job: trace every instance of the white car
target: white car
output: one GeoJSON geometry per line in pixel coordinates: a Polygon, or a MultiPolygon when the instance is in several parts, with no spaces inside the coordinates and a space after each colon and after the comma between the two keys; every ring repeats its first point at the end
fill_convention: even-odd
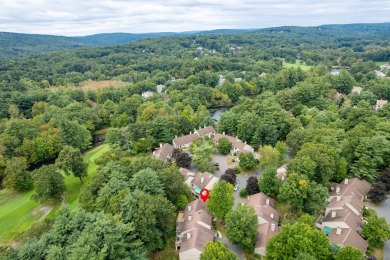
{"type": "Polygon", "coordinates": [[[235,186],[234,187],[234,191],[237,191],[238,189],[239,182],[237,181],[235,186]]]}

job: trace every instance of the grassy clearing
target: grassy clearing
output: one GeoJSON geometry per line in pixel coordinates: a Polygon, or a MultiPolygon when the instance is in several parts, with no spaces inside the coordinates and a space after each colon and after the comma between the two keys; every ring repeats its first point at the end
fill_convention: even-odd
{"type": "Polygon", "coordinates": [[[84,91],[84,92],[93,91],[97,91],[104,88],[113,87],[120,87],[130,84],[125,82],[116,80],[112,80],[96,81],[89,80],[80,83],[79,86],[60,86],[50,87],[49,90],[52,91],[62,90],[69,89],[80,89],[84,91]]]}
{"type": "Polygon", "coordinates": [[[152,254],[151,259],[154,260],[177,260],[179,259],[179,255],[177,251],[175,249],[175,237],[171,237],[173,238],[168,239],[165,249],[163,250],[152,254]]]}
{"type": "Polygon", "coordinates": [[[26,230],[38,219],[39,219],[42,213],[38,213],[34,217],[32,213],[35,208],[39,206],[39,203],[30,199],[30,198],[34,192],[33,190],[25,193],[20,193],[13,191],[6,190],[2,190],[0,194],[0,246],[8,244],[13,239],[15,235],[26,230]]]}
{"type": "Polygon", "coordinates": [[[375,62],[376,65],[380,66],[386,64],[390,64],[390,60],[389,62],[375,62]]]}
{"type": "MultiPolygon", "coordinates": [[[[14,191],[4,190],[0,190],[0,246],[10,244],[16,235],[29,229],[33,223],[39,219],[43,214],[43,212],[37,212],[37,208],[43,206],[39,203],[30,199],[35,190],[33,190],[23,193],[19,193],[14,191]]],[[[89,164],[88,169],[88,177],[83,180],[83,184],[80,183],[79,179],[72,176],[65,176],[65,181],[67,188],[67,201],[71,210],[74,211],[78,208],[78,200],[79,194],[82,187],[91,180],[93,175],[96,170],[97,166],[94,162],[94,160],[109,150],[108,145],[102,145],[91,150],[84,155],[84,160],[89,164]]],[[[47,217],[53,217],[60,206],[59,200],[51,203],[54,208],[47,217]]]]}
{"type": "Polygon", "coordinates": [[[296,68],[300,67],[302,70],[306,71],[310,70],[313,66],[306,65],[303,61],[299,60],[295,60],[297,61],[295,63],[291,63],[283,62],[283,68],[296,68]]]}
{"type": "Polygon", "coordinates": [[[383,260],[384,258],[384,253],[383,248],[374,247],[372,248],[373,250],[372,256],[373,255],[375,256],[377,260],[383,260]]]}

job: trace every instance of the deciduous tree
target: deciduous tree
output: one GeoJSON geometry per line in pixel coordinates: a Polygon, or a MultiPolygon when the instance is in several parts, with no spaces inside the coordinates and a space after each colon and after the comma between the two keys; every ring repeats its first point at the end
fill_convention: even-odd
{"type": "Polygon", "coordinates": [[[227,213],[231,210],[234,203],[234,199],[233,188],[232,184],[229,183],[225,181],[220,181],[219,183],[214,186],[209,198],[206,205],[208,210],[213,213],[214,216],[219,219],[224,220],[227,213]]]}
{"type": "Polygon", "coordinates": [[[384,246],[384,242],[390,239],[390,226],[386,221],[386,219],[382,217],[373,216],[368,219],[367,224],[364,225],[362,232],[363,236],[367,239],[370,244],[370,245],[383,247],[384,246]]]}
{"type": "Polygon", "coordinates": [[[318,260],[327,260],[330,256],[330,245],[325,233],[317,229],[313,226],[307,224],[300,221],[298,221],[291,225],[283,225],[281,229],[280,233],[270,238],[266,248],[266,255],[268,260],[291,259],[300,259],[297,258],[299,254],[304,253],[308,254],[318,260]]]}
{"type": "Polygon", "coordinates": [[[227,246],[219,241],[215,241],[213,242],[208,242],[206,245],[204,252],[200,255],[200,260],[215,260],[219,259],[230,260],[237,260],[239,259],[235,253],[230,250],[227,246]]]}
{"type": "Polygon", "coordinates": [[[31,197],[34,199],[43,202],[53,198],[60,198],[65,191],[66,190],[66,186],[64,181],[64,177],[58,171],[57,167],[54,165],[44,165],[33,173],[33,177],[35,190],[35,194],[31,197]]]}
{"type": "Polygon", "coordinates": [[[238,245],[246,251],[249,252],[253,252],[255,240],[256,240],[257,232],[258,219],[253,208],[247,205],[238,205],[235,210],[228,213],[226,217],[226,223],[227,227],[226,232],[227,238],[233,243],[238,245]]]}
{"type": "Polygon", "coordinates": [[[66,175],[73,173],[74,176],[79,178],[81,183],[82,183],[82,178],[87,176],[87,169],[88,165],[83,161],[82,155],[79,149],[78,148],[74,148],[70,146],[64,146],[63,150],[60,152],[58,157],[56,160],[56,165],[65,172],[66,175]]]}

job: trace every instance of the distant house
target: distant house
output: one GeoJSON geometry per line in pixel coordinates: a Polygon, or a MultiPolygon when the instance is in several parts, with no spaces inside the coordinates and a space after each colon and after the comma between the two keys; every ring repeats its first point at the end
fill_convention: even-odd
{"type": "Polygon", "coordinates": [[[141,94],[142,97],[147,98],[152,97],[154,94],[154,92],[148,91],[144,92],[141,94]]]}
{"type": "Polygon", "coordinates": [[[388,100],[384,100],[380,99],[382,100],[377,100],[376,105],[374,107],[375,110],[381,109],[382,107],[388,103],[388,100]]]}
{"type": "Polygon", "coordinates": [[[330,200],[338,196],[348,196],[352,195],[357,196],[358,199],[362,201],[366,196],[371,187],[371,186],[367,181],[356,178],[351,178],[353,179],[345,179],[342,183],[338,184],[339,183],[333,183],[331,189],[331,191],[329,195],[330,196],[330,200]]]}
{"type": "Polygon", "coordinates": [[[171,159],[174,148],[172,145],[168,144],[163,144],[165,145],[160,144],[160,147],[153,151],[153,156],[154,156],[159,159],[165,162],[167,162],[171,159]]]}
{"type": "Polygon", "coordinates": [[[205,173],[196,173],[191,183],[191,193],[194,197],[198,198],[201,190],[204,188],[208,189],[210,191],[213,189],[214,185],[218,183],[221,179],[219,178],[214,175],[210,173],[205,172],[205,173]]]}
{"type": "Polygon", "coordinates": [[[225,135],[225,133],[221,134],[218,134],[218,133],[214,135],[214,142],[217,143],[220,138],[227,138],[230,142],[232,145],[231,152],[230,150],[231,155],[236,155],[240,153],[241,152],[247,152],[254,153],[254,148],[242,141],[236,137],[228,136],[230,135],[225,135]]]}
{"type": "Polygon", "coordinates": [[[354,86],[353,87],[351,91],[351,93],[360,94],[362,92],[363,88],[362,87],[354,86]]]}
{"type": "Polygon", "coordinates": [[[175,240],[176,250],[179,250],[179,256],[180,260],[193,260],[200,259],[200,256],[203,252],[207,243],[214,241],[214,231],[212,227],[212,216],[206,209],[205,203],[198,199],[186,205],[185,211],[180,211],[177,218],[176,227],[176,242],[175,240]]]}
{"type": "Polygon", "coordinates": [[[381,71],[375,70],[374,71],[375,75],[378,77],[386,77],[386,74],[381,71]]]}
{"type": "Polygon", "coordinates": [[[278,225],[279,219],[279,214],[276,209],[273,208],[274,204],[274,200],[272,198],[261,192],[250,196],[248,200],[248,205],[253,207],[258,218],[258,225],[257,232],[258,232],[255,244],[255,253],[265,256],[265,251],[269,238],[277,234],[280,230],[278,225]]]}
{"type": "Polygon", "coordinates": [[[281,166],[277,169],[277,174],[276,174],[278,179],[281,179],[279,180],[284,181],[287,175],[287,166],[286,164],[281,166]]]}
{"type": "Polygon", "coordinates": [[[215,133],[215,129],[211,126],[203,127],[205,128],[194,129],[194,133],[190,132],[190,134],[181,137],[177,137],[173,139],[173,146],[176,148],[187,148],[198,138],[203,138],[207,136],[207,137],[212,138],[215,133]]]}
{"type": "Polygon", "coordinates": [[[384,64],[380,66],[380,68],[382,71],[385,70],[390,70],[390,64],[384,64]]]}
{"type": "Polygon", "coordinates": [[[214,136],[215,134],[215,129],[211,126],[204,126],[204,128],[199,128],[199,130],[196,130],[196,128],[194,133],[195,133],[201,138],[207,137],[206,136],[210,138],[214,136]]]}
{"type": "Polygon", "coordinates": [[[156,89],[158,93],[161,93],[165,86],[166,85],[162,85],[160,84],[156,86],[156,89]]]}
{"type": "Polygon", "coordinates": [[[330,73],[335,76],[339,75],[341,71],[339,70],[341,69],[332,69],[330,73]]]}
{"type": "Polygon", "coordinates": [[[172,142],[175,149],[176,148],[189,148],[190,145],[199,137],[198,135],[194,133],[195,134],[190,133],[189,135],[181,136],[183,137],[178,137],[174,138],[172,142]]]}

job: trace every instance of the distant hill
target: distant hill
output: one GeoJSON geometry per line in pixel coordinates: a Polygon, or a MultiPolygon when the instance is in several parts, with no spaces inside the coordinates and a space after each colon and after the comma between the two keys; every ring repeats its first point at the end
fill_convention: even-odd
{"type": "Polygon", "coordinates": [[[70,37],[58,36],[47,35],[31,34],[11,33],[7,32],[0,32],[0,56],[18,56],[28,54],[33,54],[57,50],[80,48],[81,47],[91,46],[88,42],[75,38],[70,37]]]}
{"type": "Polygon", "coordinates": [[[226,34],[243,33],[251,30],[223,29],[217,29],[219,30],[205,31],[182,32],[180,33],[170,32],[148,33],[137,34],[129,33],[107,33],[84,36],[74,37],[56,36],[50,35],[28,34],[5,32],[0,32],[0,56],[17,56],[47,52],[58,50],[72,49],[84,47],[99,46],[109,46],[127,43],[142,39],[153,38],[167,36],[172,36],[196,34],[198,35],[213,34],[226,34]]]}
{"type": "Polygon", "coordinates": [[[291,26],[287,26],[259,29],[221,29],[206,31],[192,31],[176,33],[172,32],[148,33],[137,34],[127,33],[108,33],[85,36],[71,37],[47,35],[0,32],[0,58],[6,56],[16,56],[34,54],[53,51],[95,46],[110,46],[128,43],[143,39],[167,36],[192,35],[229,34],[251,33],[268,35],[271,34],[286,34],[294,38],[298,37],[302,39],[306,37],[313,38],[331,36],[336,38],[343,37],[344,42],[349,38],[371,35],[378,37],[388,37],[390,34],[390,23],[379,23],[375,24],[353,24],[331,25],[325,25],[309,27],[291,26]]]}

